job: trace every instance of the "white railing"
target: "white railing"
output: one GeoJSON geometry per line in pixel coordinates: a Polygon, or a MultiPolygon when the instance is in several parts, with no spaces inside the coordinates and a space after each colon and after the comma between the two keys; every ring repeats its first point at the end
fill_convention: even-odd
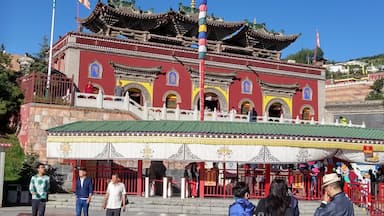
{"type": "MultiPolygon", "coordinates": [[[[197,107],[193,110],[186,110],[180,109],[178,105],[177,105],[176,109],[167,108],[165,104],[161,107],[149,107],[146,105],[142,106],[130,98],[128,94],[123,97],[104,95],[100,92],[99,94],[90,94],[77,92],[75,95],[74,106],[79,107],[83,107],[105,109],[127,111],[129,111],[142,120],[170,120],[193,121],[199,120],[200,114],[197,107]]],[[[327,123],[324,120],[320,121],[316,121],[312,118],[311,120],[301,120],[298,115],[295,119],[288,119],[283,117],[283,115],[278,118],[274,117],[269,117],[267,112],[262,116],[252,117],[257,122],[279,123],[294,124],[328,125],[355,127],[360,127],[365,128],[365,124],[364,122],[360,125],[355,125],[350,121],[346,124],[341,124],[337,119],[335,122],[327,123]]],[[[215,110],[213,111],[205,111],[204,121],[225,121],[246,122],[250,122],[251,118],[250,114],[246,115],[238,114],[234,111],[226,112],[219,112],[215,110]]]]}

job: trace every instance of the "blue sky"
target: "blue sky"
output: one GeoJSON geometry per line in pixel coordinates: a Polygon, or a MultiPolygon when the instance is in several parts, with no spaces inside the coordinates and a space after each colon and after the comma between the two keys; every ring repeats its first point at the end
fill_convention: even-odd
{"type": "MultiPolygon", "coordinates": [[[[293,44],[283,51],[283,56],[294,53],[303,48],[313,48],[315,44],[315,33],[317,29],[320,33],[321,47],[324,51],[327,58],[338,61],[348,60],[354,58],[384,53],[384,0],[361,1],[341,0],[324,0],[320,1],[294,0],[289,1],[285,0],[208,0],[208,11],[229,21],[239,21],[256,19],[258,23],[266,23],[268,29],[279,31],[283,30],[287,34],[301,33],[301,37],[293,44]]],[[[37,53],[44,34],[49,37],[51,22],[52,0],[27,0],[11,1],[2,1],[2,10],[0,14],[1,25],[0,42],[5,44],[7,52],[21,54],[26,52],[37,53]]],[[[75,17],[77,0],[57,0],[57,4],[55,28],[55,39],[69,31],[76,31],[75,17]]],[[[153,8],[158,12],[163,12],[170,8],[177,9],[179,1],[189,6],[191,0],[136,0],[136,4],[143,10],[153,8]]],[[[91,11],[81,6],[79,15],[83,18],[87,17],[91,11]]],[[[91,0],[92,9],[98,0],[91,0]]]]}

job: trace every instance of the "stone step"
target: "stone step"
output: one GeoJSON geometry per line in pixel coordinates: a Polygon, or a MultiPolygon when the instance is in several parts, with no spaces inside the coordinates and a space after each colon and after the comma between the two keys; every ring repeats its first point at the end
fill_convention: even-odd
{"type": "MultiPolygon", "coordinates": [[[[193,199],[189,198],[184,200],[175,197],[164,199],[161,197],[155,197],[147,198],[135,196],[128,196],[130,202],[128,206],[128,210],[135,212],[146,212],[178,214],[209,215],[227,215],[229,205],[233,202],[232,198],[210,198],[198,199],[200,198],[193,199]]],[[[55,208],[75,208],[75,196],[71,194],[54,194],[49,197],[48,207],[55,208]]],[[[299,201],[300,216],[313,215],[315,210],[319,205],[319,201],[299,201]]],[[[95,195],[92,200],[90,210],[101,210],[102,206],[103,196],[99,195],[95,195]]],[[[367,215],[363,209],[355,207],[355,215],[360,216],[367,215]]],[[[251,200],[256,206],[258,201],[259,200],[251,200]]]]}

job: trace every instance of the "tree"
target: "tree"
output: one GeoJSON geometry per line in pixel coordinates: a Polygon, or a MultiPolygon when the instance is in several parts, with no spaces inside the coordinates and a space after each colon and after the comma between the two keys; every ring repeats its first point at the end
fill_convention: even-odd
{"type": "MultiPolygon", "coordinates": [[[[314,50],[312,49],[301,49],[301,50],[294,54],[288,55],[285,60],[295,60],[297,64],[298,63],[307,64],[312,64],[313,62],[314,54],[314,50]]],[[[317,48],[317,51],[316,60],[319,60],[324,58],[324,53],[321,48],[317,48]]]]}
{"type": "Polygon", "coordinates": [[[40,45],[40,51],[36,54],[32,55],[27,53],[27,56],[33,59],[35,61],[31,64],[30,71],[34,72],[38,72],[47,73],[48,71],[48,50],[49,52],[48,38],[45,36],[44,35],[42,43],[40,45]]]}
{"type": "Polygon", "coordinates": [[[4,45],[1,45],[0,48],[0,123],[1,121],[0,128],[0,133],[8,131],[11,117],[17,117],[19,113],[20,107],[23,101],[23,97],[22,90],[18,86],[16,81],[18,76],[8,68],[10,68],[10,55],[5,52],[4,45]]]}
{"type": "MultiPolygon", "coordinates": [[[[20,180],[19,178],[20,183],[24,185],[28,185],[30,180],[32,176],[37,174],[36,166],[40,163],[39,159],[39,155],[35,153],[30,153],[25,156],[24,161],[22,165],[22,167],[19,172],[20,180]]],[[[50,193],[66,192],[62,189],[62,186],[64,182],[63,175],[58,173],[57,172],[57,168],[49,165],[47,165],[45,174],[49,176],[50,180],[50,193]]]]}
{"type": "Polygon", "coordinates": [[[384,99],[384,80],[383,78],[375,81],[371,87],[372,91],[369,94],[366,99],[369,100],[377,100],[384,99]]]}

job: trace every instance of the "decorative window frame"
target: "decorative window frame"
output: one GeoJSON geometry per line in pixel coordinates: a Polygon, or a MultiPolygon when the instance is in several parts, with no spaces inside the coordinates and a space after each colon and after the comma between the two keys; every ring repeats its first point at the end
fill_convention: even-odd
{"type": "Polygon", "coordinates": [[[313,95],[313,91],[311,87],[307,84],[302,90],[302,100],[307,101],[312,101],[313,95]],[[309,98],[306,98],[305,95],[306,90],[309,90],[309,98]]]}
{"type": "Polygon", "coordinates": [[[241,83],[241,93],[244,94],[248,94],[248,95],[252,94],[253,90],[253,85],[252,81],[248,78],[244,79],[241,83]],[[244,85],[247,81],[249,84],[249,92],[244,91],[244,85]]]}
{"type": "Polygon", "coordinates": [[[173,69],[169,71],[168,71],[166,75],[166,85],[169,86],[179,86],[179,77],[180,77],[178,72],[174,69],[173,69]],[[171,83],[170,81],[170,77],[171,73],[174,73],[176,77],[175,76],[176,80],[176,83],[171,83]]]}
{"type": "Polygon", "coordinates": [[[92,62],[91,62],[88,67],[88,78],[95,79],[102,79],[103,75],[103,67],[101,63],[96,60],[92,62]],[[99,77],[92,77],[92,66],[96,64],[97,66],[98,64],[99,70],[99,77]]]}
{"type": "Polygon", "coordinates": [[[175,95],[176,97],[176,101],[179,105],[182,102],[180,94],[178,92],[171,90],[168,91],[164,93],[162,98],[162,102],[165,103],[168,96],[171,95],[175,95]]]}

